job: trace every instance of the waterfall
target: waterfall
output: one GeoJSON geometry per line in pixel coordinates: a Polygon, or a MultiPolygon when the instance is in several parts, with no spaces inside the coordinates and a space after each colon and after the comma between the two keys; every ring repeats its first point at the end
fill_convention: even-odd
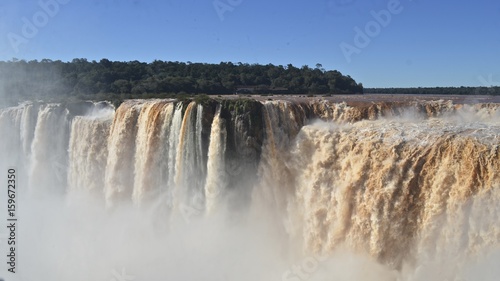
{"type": "MultiPolygon", "coordinates": [[[[183,271],[181,260],[195,261],[196,266],[221,259],[228,265],[233,259],[250,265],[270,254],[265,263],[274,263],[265,270],[278,271],[261,279],[302,280],[300,275],[288,274],[287,266],[303,259],[308,266],[325,257],[316,271],[322,279],[338,274],[331,268],[339,268],[352,258],[370,271],[375,267],[385,274],[379,280],[422,280],[438,280],[462,278],[469,268],[477,264],[490,268],[483,260],[500,251],[500,150],[500,105],[494,103],[472,104],[455,104],[449,101],[349,104],[318,100],[296,101],[291,100],[273,101],[216,98],[202,104],[194,101],[156,100],[127,100],[114,110],[109,104],[78,103],[68,104],[27,103],[14,107],[0,109],[0,168],[16,167],[19,171],[19,190],[28,191],[21,199],[23,214],[22,241],[39,252],[49,253],[58,247],[77,249],[78,254],[55,255],[62,272],[67,264],[77,270],[82,263],[92,266],[102,262],[111,268],[124,264],[140,273],[145,264],[128,255],[129,251],[149,261],[146,265],[165,273],[183,271]],[[40,193],[51,199],[44,205],[40,193]],[[50,212],[50,216],[41,219],[40,212],[50,212]],[[35,235],[42,227],[40,242],[35,235]],[[192,252],[184,256],[186,246],[192,252]]],[[[34,275],[55,277],[41,265],[33,269],[34,275]]],[[[91,279],[111,278],[105,268],[94,274],[91,279]]],[[[25,268],[37,264],[25,251],[25,268]]],[[[260,279],[255,276],[246,274],[243,279],[260,279]]]]}
{"type": "MultiPolygon", "coordinates": [[[[21,118],[25,109],[24,107],[20,106],[18,107],[5,109],[0,112],[0,129],[3,135],[2,140],[0,143],[0,150],[3,159],[10,159],[11,163],[6,163],[6,166],[17,166],[21,163],[22,157],[20,151],[22,148],[20,147],[21,137],[21,118]]],[[[6,168],[8,167],[1,167],[6,168]]]]}
{"type": "Polygon", "coordinates": [[[168,152],[168,177],[169,175],[168,186],[169,188],[173,189],[175,185],[176,166],[177,160],[177,154],[179,143],[180,135],[182,124],[182,118],[183,104],[179,102],[177,105],[173,116],[168,139],[169,140],[168,145],[169,149],[168,152]]]}
{"type": "Polygon", "coordinates": [[[265,138],[263,146],[262,160],[259,165],[259,175],[260,181],[259,186],[256,190],[254,195],[257,204],[264,204],[278,212],[286,209],[287,200],[292,187],[289,181],[292,177],[287,166],[287,152],[291,141],[299,131],[302,125],[307,121],[303,108],[299,105],[293,104],[289,102],[273,102],[264,103],[265,138]]]}
{"type": "MultiPolygon", "coordinates": [[[[304,226],[297,235],[303,237],[307,248],[318,250],[333,250],[343,245],[365,252],[397,267],[411,256],[425,259],[437,256],[453,255],[457,257],[488,246],[492,241],[482,236],[498,235],[499,231],[494,225],[497,218],[488,215],[476,222],[469,219],[483,213],[475,213],[470,206],[486,203],[485,196],[497,196],[498,177],[495,172],[499,167],[497,144],[487,139],[499,128],[475,124],[466,129],[453,123],[430,120],[416,125],[410,122],[378,121],[371,123],[362,122],[340,128],[323,124],[304,127],[298,136],[291,163],[296,179],[296,196],[299,210],[295,213],[304,226]],[[484,227],[480,233],[476,233],[477,225],[484,227]]],[[[488,209],[497,210],[496,204],[482,205],[488,209]]]]}
{"type": "Polygon", "coordinates": [[[199,186],[203,186],[203,179],[206,175],[206,166],[204,163],[202,137],[203,126],[202,122],[203,118],[203,107],[200,103],[197,106],[196,114],[195,137],[195,148],[196,152],[194,156],[195,156],[195,160],[196,166],[199,172],[199,186]]]}
{"type": "Polygon", "coordinates": [[[23,149],[24,154],[28,159],[31,155],[31,144],[33,141],[35,129],[37,119],[38,107],[32,104],[28,104],[24,106],[23,111],[20,127],[21,131],[21,141],[23,149]]]}
{"type": "Polygon", "coordinates": [[[39,110],[31,150],[31,159],[30,186],[32,190],[40,192],[45,192],[49,191],[63,193],[67,182],[68,160],[69,125],[70,123],[68,110],[59,105],[54,104],[50,104],[43,107],[39,110]]]}
{"type": "Polygon", "coordinates": [[[115,114],[108,141],[108,154],[107,163],[105,169],[105,196],[107,204],[111,207],[116,200],[125,200],[131,197],[133,191],[134,179],[134,161],[136,145],[137,125],[137,120],[144,103],[136,101],[127,101],[120,106],[115,114]]]}
{"type": "Polygon", "coordinates": [[[183,117],[177,151],[175,171],[175,175],[174,208],[178,210],[196,204],[202,194],[204,170],[202,162],[201,147],[201,130],[202,106],[197,106],[196,102],[191,102],[187,107],[183,117]]]}
{"type": "Polygon", "coordinates": [[[223,203],[221,200],[227,187],[227,180],[225,163],[226,151],[226,144],[227,134],[225,120],[221,118],[221,108],[218,107],[213,120],[210,136],[210,142],[208,151],[207,172],[207,176],[205,188],[206,208],[206,212],[209,214],[215,212],[223,203]]]}
{"type": "Polygon", "coordinates": [[[68,178],[69,188],[73,190],[94,192],[97,195],[102,195],[104,191],[105,177],[105,170],[108,154],[108,148],[107,144],[110,133],[113,115],[100,117],[86,116],[78,116],[73,119],[71,130],[71,135],[69,143],[69,169],[68,178]]]}
{"type": "Polygon", "coordinates": [[[148,195],[153,196],[159,194],[159,192],[167,187],[168,181],[168,138],[168,126],[171,124],[174,111],[173,103],[149,101],[144,105],[138,118],[138,129],[136,143],[135,170],[135,178],[134,189],[132,197],[135,202],[139,205],[148,195]]]}

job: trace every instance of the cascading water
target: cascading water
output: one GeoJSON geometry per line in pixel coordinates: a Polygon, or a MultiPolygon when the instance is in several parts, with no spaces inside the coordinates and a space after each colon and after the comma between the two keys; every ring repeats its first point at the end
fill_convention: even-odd
{"type": "Polygon", "coordinates": [[[34,191],[43,193],[52,191],[63,192],[67,184],[68,149],[69,135],[69,113],[67,109],[57,105],[46,105],[40,109],[38,113],[37,122],[31,149],[31,167],[29,180],[31,180],[30,186],[34,191]]]}
{"type": "Polygon", "coordinates": [[[168,144],[167,140],[169,127],[172,121],[174,111],[174,107],[172,103],[164,102],[148,102],[143,107],[138,119],[138,130],[136,142],[135,173],[134,191],[132,196],[134,201],[139,204],[147,197],[158,195],[167,188],[168,178],[167,172],[168,170],[168,144]]]}
{"type": "Polygon", "coordinates": [[[183,104],[179,102],[175,110],[169,132],[168,145],[169,150],[168,157],[168,173],[169,177],[168,186],[172,188],[175,184],[176,162],[177,154],[177,150],[179,143],[180,134],[182,123],[182,118],[183,104]]]}
{"type": "Polygon", "coordinates": [[[20,233],[20,270],[29,281],[35,278],[58,280],[116,279],[115,268],[126,267],[127,271],[141,279],[216,280],[418,280],[491,279],[478,269],[497,270],[488,264],[500,251],[500,176],[498,104],[465,105],[442,101],[399,104],[379,103],[351,105],[324,101],[211,101],[204,103],[163,100],[129,100],[113,111],[110,105],[85,104],[86,110],[76,110],[74,106],[29,103],[0,110],[0,131],[4,137],[0,147],[2,168],[15,167],[19,170],[22,213],[20,233]],[[47,254],[47,262],[37,263],[44,258],[30,252],[47,254]],[[368,275],[357,275],[361,266],[368,275]]]}
{"type": "Polygon", "coordinates": [[[202,161],[201,148],[201,120],[203,111],[203,107],[199,106],[194,102],[190,102],[186,109],[180,130],[175,167],[175,187],[173,195],[174,199],[174,209],[183,212],[182,208],[197,204],[193,200],[198,200],[199,196],[203,193],[204,169],[202,161]]]}
{"type": "Polygon", "coordinates": [[[221,109],[219,105],[216,111],[213,121],[210,136],[210,142],[208,151],[207,170],[207,176],[205,188],[206,206],[206,212],[209,214],[216,211],[222,204],[221,200],[227,187],[227,179],[225,166],[226,148],[227,134],[225,121],[220,117],[221,109]]]}
{"type": "Polygon", "coordinates": [[[21,141],[23,148],[24,156],[26,157],[25,162],[28,160],[31,155],[31,145],[33,141],[35,129],[37,118],[37,113],[38,109],[35,105],[27,104],[23,109],[22,117],[20,126],[21,132],[21,141]]]}
{"type": "Polygon", "coordinates": [[[500,159],[497,151],[498,143],[487,139],[500,129],[497,125],[486,127],[482,125],[457,126],[453,122],[429,121],[422,122],[417,126],[410,122],[381,121],[363,122],[339,127],[321,123],[306,126],[301,131],[293,148],[290,167],[293,167],[295,198],[299,202],[296,219],[301,220],[305,226],[298,235],[302,236],[308,248],[318,250],[331,250],[346,244],[396,266],[414,253],[410,247],[415,239],[419,240],[416,252],[428,247],[434,251],[449,250],[461,244],[466,249],[489,246],[483,236],[498,236],[500,229],[495,226],[495,219],[489,220],[490,228],[484,233],[471,233],[469,228],[477,229],[475,221],[468,221],[471,217],[458,215],[467,204],[473,204],[477,194],[481,199],[484,194],[494,194],[500,179],[496,173],[500,167],[500,159]],[[444,221],[452,224],[443,228],[444,221]]]}
{"type": "Polygon", "coordinates": [[[102,168],[106,166],[108,151],[107,144],[113,117],[112,113],[107,115],[92,117],[78,116],[73,119],[71,129],[69,144],[69,163],[68,182],[70,190],[85,190],[94,192],[100,195],[103,191],[105,175],[105,170],[102,168]]]}
{"type": "Polygon", "coordinates": [[[134,101],[124,102],[117,110],[112,124],[108,141],[108,153],[105,177],[105,185],[104,190],[107,203],[110,207],[116,200],[130,198],[133,191],[134,177],[134,161],[136,146],[137,124],[137,120],[143,105],[142,102],[134,101]]]}
{"type": "Polygon", "coordinates": [[[10,166],[18,165],[23,157],[21,155],[25,154],[21,147],[19,146],[20,142],[21,128],[20,126],[21,122],[21,117],[24,111],[24,107],[18,106],[20,107],[4,109],[0,114],[0,128],[7,137],[0,142],[0,151],[2,154],[3,158],[8,159],[13,162],[10,166]],[[21,150],[23,153],[19,153],[21,150]]]}

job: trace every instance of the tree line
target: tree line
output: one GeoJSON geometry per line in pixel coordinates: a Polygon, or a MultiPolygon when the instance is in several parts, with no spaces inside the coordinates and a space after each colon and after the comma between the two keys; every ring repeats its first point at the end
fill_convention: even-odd
{"type": "Polygon", "coordinates": [[[269,64],[265,65],[241,63],[222,62],[218,64],[164,61],[156,60],[150,63],[135,61],[124,62],[102,59],[98,62],[85,59],[74,59],[70,62],[55,61],[46,59],[27,61],[15,60],[0,62],[0,74],[4,93],[24,99],[60,97],[76,97],[80,99],[108,99],[113,97],[132,98],[144,98],[159,97],[169,94],[232,94],[238,91],[260,94],[276,93],[287,94],[352,94],[363,93],[363,85],[335,70],[326,70],[318,63],[315,68],[304,66],[299,68],[289,64],[285,66],[269,64]]]}
{"type": "Polygon", "coordinates": [[[402,94],[425,95],[500,95],[500,87],[496,86],[489,87],[429,87],[407,88],[365,88],[364,91],[366,93],[381,94],[402,94]]]}

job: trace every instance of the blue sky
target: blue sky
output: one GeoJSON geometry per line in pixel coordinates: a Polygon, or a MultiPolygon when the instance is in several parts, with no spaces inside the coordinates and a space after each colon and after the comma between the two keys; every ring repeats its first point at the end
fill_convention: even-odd
{"type": "Polygon", "coordinates": [[[122,61],[136,60],[148,62],[155,60],[184,61],[217,63],[223,61],[284,65],[291,63],[297,66],[322,64],[325,69],[336,69],[351,76],[366,87],[471,86],[500,85],[500,0],[465,1],[397,0],[215,0],[1,0],[0,5],[0,60],[23,59],[29,60],[46,58],[67,61],[77,58],[96,60],[103,58],[122,61]],[[359,35],[356,30],[360,30],[369,41],[355,40],[359,35]],[[382,15],[378,22],[373,13],[382,15]],[[50,4],[44,9],[41,2],[50,4]]]}

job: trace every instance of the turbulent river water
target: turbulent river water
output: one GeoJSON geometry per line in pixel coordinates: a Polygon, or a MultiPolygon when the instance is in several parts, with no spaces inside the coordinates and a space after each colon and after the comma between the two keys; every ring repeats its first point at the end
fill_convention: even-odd
{"type": "Polygon", "coordinates": [[[0,109],[0,169],[6,182],[9,168],[16,169],[16,274],[8,273],[7,191],[0,195],[4,225],[0,231],[2,262],[0,274],[6,280],[363,280],[498,280],[500,251],[500,105],[493,103],[462,104],[449,101],[377,102],[358,104],[335,103],[323,100],[286,101],[226,100],[202,101],[128,100],[116,108],[106,102],[70,104],[31,103],[0,109]]]}

